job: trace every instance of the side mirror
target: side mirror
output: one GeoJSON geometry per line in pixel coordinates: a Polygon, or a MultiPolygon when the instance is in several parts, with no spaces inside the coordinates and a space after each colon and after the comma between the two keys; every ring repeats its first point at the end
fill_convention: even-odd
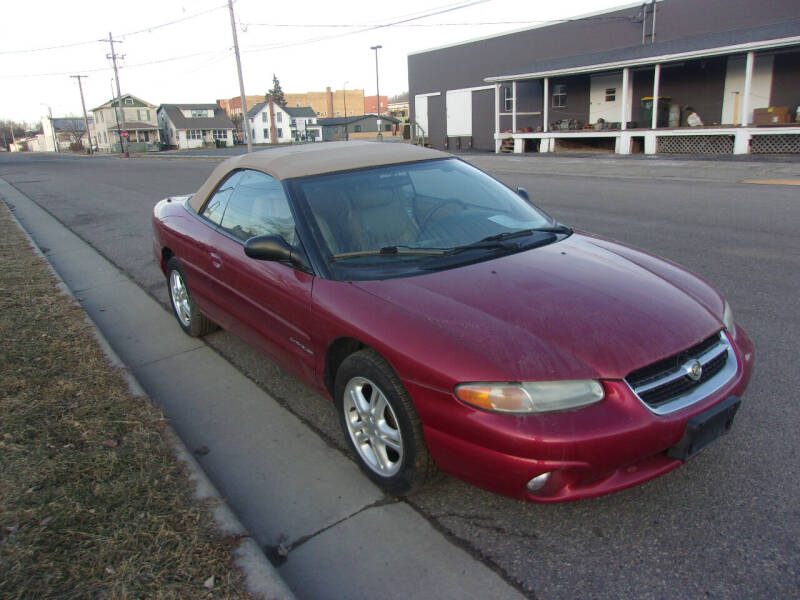
{"type": "Polygon", "coordinates": [[[531,203],[531,199],[529,194],[525,188],[524,187],[520,187],[518,186],[516,191],[519,196],[524,199],[527,203],[531,203]]]}
{"type": "Polygon", "coordinates": [[[248,257],[259,260],[272,261],[293,261],[291,246],[286,242],[284,238],[278,235],[262,235],[249,238],[244,245],[244,252],[248,257]]]}

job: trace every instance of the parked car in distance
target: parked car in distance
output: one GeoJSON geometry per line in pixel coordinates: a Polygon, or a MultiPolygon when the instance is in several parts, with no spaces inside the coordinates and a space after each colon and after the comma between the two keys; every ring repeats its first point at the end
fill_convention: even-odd
{"type": "Polygon", "coordinates": [[[636,485],[665,473],[693,457],[730,429],[752,371],[754,348],[745,331],[735,324],[729,305],[710,285],[677,265],[638,249],[562,225],[532,204],[522,190],[515,191],[480,170],[446,153],[404,144],[335,142],[282,148],[235,157],[221,163],[195,194],[161,200],[153,210],[154,252],[168,282],[171,303],[180,326],[190,335],[201,336],[220,326],[243,339],[333,400],[345,437],[363,471],[386,490],[401,494],[430,481],[439,470],[497,493],[528,501],[549,502],[593,497],[636,485]]]}

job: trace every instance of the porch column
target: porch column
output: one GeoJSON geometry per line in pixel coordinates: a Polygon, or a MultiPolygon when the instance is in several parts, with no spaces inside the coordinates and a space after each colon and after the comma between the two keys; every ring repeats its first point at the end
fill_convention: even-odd
{"type": "Polygon", "coordinates": [[[628,92],[630,73],[629,68],[627,67],[623,69],[622,76],[622,92],[621,124],[621,130],[627,129],[627,110],[629,101],[628,92]]]}
{"type": "Polygon", "coordinates": [[[517,133],[517,82],[515,79],[512,83],[512,133],[517,133]]]}
{"type": "Polygon", "coordinates": [[[750,51],[746,56],[745,80],[744,85],[742,107],[742,125],[746,127],[750,124],[750,118],[749,114],[750,106],[750,98],[753,74],[754,60],[754,52],[750,51]]]}
{"type": "Polygon", "coordinates": [[[545,77],[543,81],[543,108],[542,112],[543,118],[543,127],[542,132],[548,132],[549,114],[549,77],[545,77]]]}
{"type": "Polygon", "coordinates": [[[499,139],[500,129],[500,91],[501,87],[498,82],[495,86],[495,152],[500,154],[501,140],[499,139]]]}
{"type": "Polygon", "coordinates": [[[651,129],[657,129],[658,125],[657,115],[658,117],[658,106],[660,91],[660,83],[661,63],[655,65],[654,76],[653,99],[652,110],[651,129]]]}

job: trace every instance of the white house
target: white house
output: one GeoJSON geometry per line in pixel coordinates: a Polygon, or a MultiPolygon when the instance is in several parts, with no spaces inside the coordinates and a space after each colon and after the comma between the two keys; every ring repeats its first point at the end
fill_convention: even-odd
{"type": "MultiPolygon", "coordinates": [[[[310,107],[287,107],[273,103],[275,115],[276,143],[290,143],[294,141],[309,141],[322,140],[322,129],[317,123],[316,112],[310,107]]],[[[260,144],[271,143],[270,131],[271,123],[269,102],[260,102],[248,110],[249,128],[253,143],[260,144]]]]}
{"type": "Polygon", "coordinates": [[[162,104],[158,109],[158,122],[162,135],[162,139],[171,147],[182,149],[191,148],[199,148],[209,146],[233,146],[234,125],[224,110],[215,104],[162,104]]]}
{"type": "MultiPolygon", "coordinates": [[[[88,149],[88,139],[84,119],[80,117],[66,117],[56,118],[45,116],[41,119],[43,132],[40,145],[37,138],[36,151],[61,152],[69,151],[73,145],[79,142],[82,150],[88,149]],[[56,149],[56,139],[59,143],[56,149]]],[[[93,143],[96,143],[92,125],[92,118],[88,118],[93,143]]]]}
{"type": "Polygon", "coordinates": [[[156,117],[156,106],[149,103],[131,94],[124,94],[119,98],[115,98],[90,111],[94,114],[94,131],[93,140],[101,152],[121,152],[119,131],[122,127],[123,116],[125,124],[124,131],[127,131],[128,150],[137,152],[156,151],[160,149],[160,139],[156,117]]]}

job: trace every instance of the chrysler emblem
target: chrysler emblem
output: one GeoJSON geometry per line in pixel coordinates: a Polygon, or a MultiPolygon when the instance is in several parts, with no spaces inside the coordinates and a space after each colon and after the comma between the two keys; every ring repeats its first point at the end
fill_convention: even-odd
{"type": "Polygon", "coordinates": [[[693,381],[699,381],[702,375],[703,369],[702,364],[697,360],[693,360],[688,366],[688,370],[687,374],[689,378],[693,381]]]}

